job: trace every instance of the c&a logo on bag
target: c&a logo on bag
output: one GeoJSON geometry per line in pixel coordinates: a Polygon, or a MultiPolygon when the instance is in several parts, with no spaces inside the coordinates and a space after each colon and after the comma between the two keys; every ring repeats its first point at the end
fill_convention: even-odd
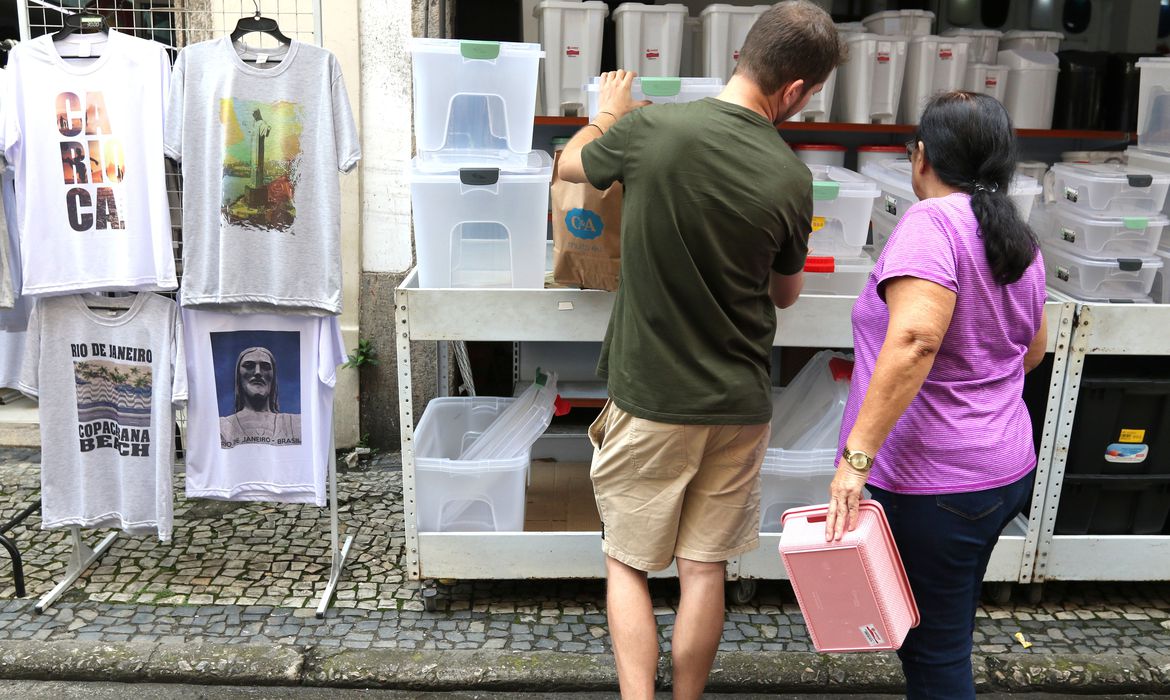
{"type": "Polygon", "coordinates": [[[597,213],[587,209],[575,208],[569,210],[565,216],[565,224],[567,231],[575,237],[588,240],[596,239],[602,235],[604,226],[602,219],[597,213]]]}

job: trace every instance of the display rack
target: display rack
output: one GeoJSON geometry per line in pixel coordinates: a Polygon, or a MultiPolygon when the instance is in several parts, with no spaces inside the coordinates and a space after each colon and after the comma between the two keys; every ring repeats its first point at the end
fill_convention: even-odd
{"type": "Polygon", "coordinates": [[[1153,304],[1082,304],[1077,306],[1063,391],[1064,396],[1045,499],[1033,580],[1100,580],[1119,581],[1170,580],[1170,536],[1104,535],[1054,535],[1055,528],[1079,395],[1085,358],[1090,355],[1170,356],[1170,306],[1153,304]]]}
{"type": "MultiPolygon", "coordinates": [[[[395,294],[407,566],[409,578],[491,579],[564,578],[602,578],[606,573],[599,532],[418,532],[415,489],[414,414],[412,403],[410,343],[417,341],[547,341],[600,342],[604,337],[615,295],[611,292],[571,289],[419,289],[417,269],[410,272],[395,294]]],[[[808,295],[779,313],[775,346],[822,348],[852,348],[850,313],[857,297],[808,295]]],[[[1047,350],[1056,354],[1049,396],[1034,503],[1041,503],[1047,488],[1052,446],[1056,443],[1055,425],[1064,386],[1064,364],[1059,355],[1067,348],[1074,310],[1073,303],[1059,299],[1045,305],[1050,330],[1047,350]]],[[[1029,582],[1033,555],[1041,534],[1039,513],[1034,508],[1031,520],[1021,516],[1006,532],[994,552],[987,581],[1029,582]]],[[[760,548],[728,563],[727,579],[743,579],[738,597],[750,597],[754,579],[786,579],[778,554],[779,534],[762,534],[760,548]]],[[[549,434],[534,446],[533,458],[588,460],[591,449],[584,435],[549,434]]],[[[674,575],[673,568],[659,575],[674,575]]]]}

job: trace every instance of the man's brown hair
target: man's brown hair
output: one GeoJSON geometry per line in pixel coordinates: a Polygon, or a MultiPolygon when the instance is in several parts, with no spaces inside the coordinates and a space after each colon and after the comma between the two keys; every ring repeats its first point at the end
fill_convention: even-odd
{"type": "Polygon", "coordinates": [[[826,80],[834,68],[845,59],[846,51],[830,15],[818,6],[806,0],[786,0],[776,4],[761,15],[750,30],[741,49],[736,71],[752,79],[765,94],[774,94],[786,85],[798,79],[804,80],[806,90],[826,80]]]}

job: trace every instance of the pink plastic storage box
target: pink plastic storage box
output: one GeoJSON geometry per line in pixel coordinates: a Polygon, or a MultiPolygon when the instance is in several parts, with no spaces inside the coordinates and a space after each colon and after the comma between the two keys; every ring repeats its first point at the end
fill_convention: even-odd
{"type": "Polygon", "coordinates": [[[910,629],[918,625],[920,615],[882,506],[874,500],[861,500],[858,525],[853,532],[847,531],[840,541],[825,542],[825,526],[828,504],[790,509],[782,514],[783,529],[779,549],[815,649],[819,652],[838,652],[894,650],[900,647],[910,629]]]}

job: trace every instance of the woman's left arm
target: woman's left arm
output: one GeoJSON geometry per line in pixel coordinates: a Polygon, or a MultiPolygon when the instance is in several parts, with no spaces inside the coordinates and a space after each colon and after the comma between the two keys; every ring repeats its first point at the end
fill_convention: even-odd
{"type": "MultiPolygon", "coordinates": [[[[956,293],[939,284],[915,277],[899,277],[887,281],[884,288],[889,317],[885,340],[878,355],[870,382],[855,422],[844,444],[850,449],[875,455],[893,427],[920,389],[929,373],[950,323],[956,301],[956,293]]],[[[841,458],[830,489],[831,497],[826,525],[826,540],[839,540],[846,531],[856,528],[859,502],[867,477],[856,471],[841,458]]]]}

